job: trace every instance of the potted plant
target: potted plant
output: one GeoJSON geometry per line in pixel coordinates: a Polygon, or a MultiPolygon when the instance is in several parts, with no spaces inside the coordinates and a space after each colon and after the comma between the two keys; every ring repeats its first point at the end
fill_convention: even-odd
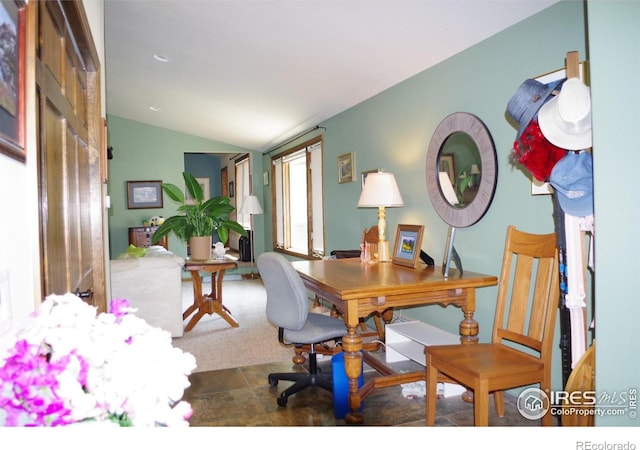
{"type": "Polygon", "coordinates": [[[183,172],[186,189],[193,200],[188,203],[182,190],[174,184],[166,183],[162,184],[163,191],[174,201],[181,204],[177,210],[178,214],[167,218],[157,229],[153,235],[152,242],[156,243],[162,238],[172,232],[182,241],[189,244],[191,252],[191,259],[201,261],[211,259],[211,237],[215,230],[221,242],[226,244],[230,230],[236,231],[243,236],[247,235],[246,230],[237,222],[229,219],[229,215],[235,208],[228,197],[218,196],[205,201],[201,185],[197,181],[189,172],[183,172]]]}

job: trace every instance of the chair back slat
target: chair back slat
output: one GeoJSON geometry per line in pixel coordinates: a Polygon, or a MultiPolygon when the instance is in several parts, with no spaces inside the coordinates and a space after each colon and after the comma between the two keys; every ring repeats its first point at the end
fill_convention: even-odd
{"type": "Polygon", "coordinates": [[[509,306],[507,329],[511,330],[518,333],[526,334],[525,328],[526,318],[530,305],[532,273],[533,271],[533,258],[525,255],[516,255],[514,259],[516,259],[516,265],[512,280],[513,284],[509,306]]]}

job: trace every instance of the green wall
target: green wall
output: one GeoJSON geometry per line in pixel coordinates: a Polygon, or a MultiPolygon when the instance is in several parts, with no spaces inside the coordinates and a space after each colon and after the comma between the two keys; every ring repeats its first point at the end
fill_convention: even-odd
{"type": "MultiPolygon", "coordinates": [[[[640,204],[635,183],[640,165],[640,152],[638,148],[638,133],[640,125],[640,60],[638,56],[640,47],[640,1],[618,1],[614,2],[588,1],[588,13],[591,75],[594,164],[594,206],[596,214],[595,271],[596,323],[596,391],[610,395],[627,392],[640,387],[640,344],[635,333],[640,315],[640,296],[635,282],[638,278],[638,269],[640,261],[640,241],[637,226],[640,221],[640,204]]],[[[610,416],[596,417],[596,425],[614,426],[638,426],[640,421],[629,412],[622,417],[610,416]]]]}
{"type": "MultiPolygon", "coordinates": [[[[395,174],[405,205],[401,208],[387,209],[387,238],[393,242],[397,224],[423,224],[425,228],[422,248],[441,264],[448,228],[432,208],[426,188],[425,175],[426,151],[435,128],[449,114],[459,111],[472,113],[483,120],[493,136],[498,156],[498,183],[493,203],[481,221],[471,227],[459,229],[456,234],[456,247],[466,270],[495,274],[499,273],[507,226],[512,224],[521,229],[538,233],[554,231],[551,196],[531,196],[531,182],[527,175],[509,164],[509,155],[517,130],[507,121],[505,112],[508,101],[524,80],[564,67],[566,52],[575,50],[585,59],[584,3],[571,1],[558,4],[399,84],[320,124],[324,127],[325,227],[326,250],[357,248],[363,229],[377,223],[377,210],[356,208],[361,189],[360,181],[344,184],[337,183],[337,155],[354,151],[357,172],[380,168],[395,174]]],[[[458,308],[431,306],[401,311],[404,316],[418,319],[456,334],[462,315],[458,308]]],[[[478,289],[476,319],[480,324],[480,341],[488,341],[493,320],[497,288],[478,289]]],[[[560,352],[556,351],[553,363],[553,388],[560,389],[562,385],[560,352]]],[[[268,226],[266,236],[272,236],[268,226]]],[[[266,156],[263,164],[268,167],[266,156]]]]}
{"type": "MultiPolygon", "coordinates": [[[[113,159],[109,161],[109,175],[108,190],[111,200],[111,207],[109,211],[109,226],[110,258],[115,258],[128,247],[128,227],[142,226],[142,221],[156,215],[167,217],[175,213],[177,205],[165,196],[162,209],[145,209],[127,210],[126,185],[127,180],[159,180],[180,186],[184,184],[182,173],[185,167],[184,153],[248,153],[246,149],[133,121],[116,116],[108,115],[108,145],[113,147],[113,159]]],[[[170,250],[182,256],[186,256],[186,246],[171,234],[169,242],[170,250]]]]}

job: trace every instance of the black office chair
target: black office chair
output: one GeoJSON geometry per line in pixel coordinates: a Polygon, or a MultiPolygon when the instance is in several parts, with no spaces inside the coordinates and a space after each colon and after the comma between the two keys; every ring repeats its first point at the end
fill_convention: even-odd
{"type": "Polygon", "coordinates": [[[269,321],[279,328],[279,341],[285,345],[294,345],[309,344],[309,373],[271,373],[268,377],[269,384],[276,387],[279,380],[291,381],[295,383],[281,393],[277,400],[278,405],[284,407],[287,403],[288,397],[305,388],[312,386],[316,386],[332,392],[334,387],[332,381],[322,376],[317,366],[315,345],[326,341],[340,339],[347,333],[345,325],[342,320],[325,315],[309,313],[310,301],[305,287],[299,275],[286,258],[280,254],[273,252],[268,252],[260,255],[257,260],[258,270],[265,286],[267,295],[266,315],[269,321]]]}

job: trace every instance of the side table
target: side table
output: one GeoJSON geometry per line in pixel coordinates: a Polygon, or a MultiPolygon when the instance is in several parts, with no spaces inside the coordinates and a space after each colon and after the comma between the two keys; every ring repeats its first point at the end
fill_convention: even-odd
{"type": "Polygon", "coordinates": [[[222,282],[225,270],[237,267],[237,262],[224,259],[222,260],[211,260],[202,262],[186,261],[184,268],[190,272],[192,278],[194,297],[194,303],[185,310],[183,314],[183,320],[185,320],[195,312],[187,324],[184,330],[186,332],[190,331],[205,314],[211,314],[215,313],[219,315],[224,319],[233,327],[238,327],[239,323],[235,320],[228,309],[223,305],[222,298],[222,282]],[[212,291],[209,295],[202,292],[202,278],[199,271],[211,273],[211,279],[212,291]]]}

